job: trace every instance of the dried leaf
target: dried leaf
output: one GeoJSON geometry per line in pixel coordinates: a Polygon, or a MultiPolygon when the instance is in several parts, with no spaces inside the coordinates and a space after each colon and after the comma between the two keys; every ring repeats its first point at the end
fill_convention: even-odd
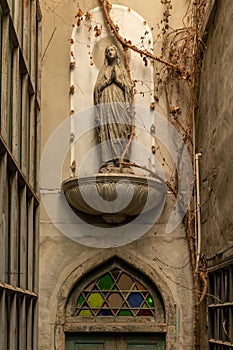
{"type": "Polygon", "coordinates": [[[91,20],[92,18],[92,14],[88,12],[85,14],[86,20],[91,20]]]}
{"type": "Polygon", "coordinates": [[[75,62],[70,62],[70,68],[73,69],[74,69],[76,65],[75,62]]]}
{"type": "Polygon", "coordinates": [[[83,13],[81,9],[79,7],[77,14],[76,13],[75,18],[80,17],[84,16],[83,15],[83,13]]]}

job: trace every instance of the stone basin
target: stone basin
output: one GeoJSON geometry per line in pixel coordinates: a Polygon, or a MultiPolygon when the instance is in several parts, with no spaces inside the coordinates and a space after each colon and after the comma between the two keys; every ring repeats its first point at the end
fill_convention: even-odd
{"type": "Polygon", "coordinates": [[[127,218],[137,216],[146,213],[163,205],[166,194],[166,187],[165,182],[160,179],[128,174],[117,173],[105,174],[98,173],[98,174],[91,176],[69,178],[62,183],[62,188],[68,203],[74,210],[91,216],[99,216],[105,223],[112,224],[118,224],[124,222],[127,218]]]}

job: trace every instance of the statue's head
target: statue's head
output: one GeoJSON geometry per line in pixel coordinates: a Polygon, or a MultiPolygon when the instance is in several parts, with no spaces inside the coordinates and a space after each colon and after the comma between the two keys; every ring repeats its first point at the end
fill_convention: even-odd
{"type": "Polygon", "coordinates": [[[119,64],[120,64],[120,60],[118,50],[116,46],[112,44],[110,45],[108,45],[105,49],[105,62],[104,60],[105,65],[108,65],[109,61],[112,60],[116,60],[116,63],[119,64]]]}

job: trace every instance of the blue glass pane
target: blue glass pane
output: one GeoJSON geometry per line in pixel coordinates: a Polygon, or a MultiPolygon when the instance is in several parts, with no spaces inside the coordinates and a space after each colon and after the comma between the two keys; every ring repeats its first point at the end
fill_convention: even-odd
{"type": "Polygon", "coordinates": [[[106,310],[102,309],[99,313],[98,315],[101,316],[112,316],[112,314],[111,310],[106,310]]]}
{"type": "Polygon", "coordinates": [[[132,292],[127,299],[128,303],[129,303],[130,307],[135,307],[133,308],[140,307],[143,301],[143,298],[141,294],[139,293],[134,293],[132,292]]]}

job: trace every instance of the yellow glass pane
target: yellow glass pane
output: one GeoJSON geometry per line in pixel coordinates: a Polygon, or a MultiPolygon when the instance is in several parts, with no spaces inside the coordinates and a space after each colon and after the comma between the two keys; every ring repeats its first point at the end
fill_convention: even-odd
{"type": "Polygon", "coordinates": [[[79,316],[92,316],[92,314],[91,310],[82,310],[79,312],[79,316]]]}
{"type": "Polygon", "coordinates": [[[102,306],[104,300],[101,294],[99,293],[91,293],[91,294],[88,298],[87,300],[90,307],[94,308],[98,308],[102,306]]]}

